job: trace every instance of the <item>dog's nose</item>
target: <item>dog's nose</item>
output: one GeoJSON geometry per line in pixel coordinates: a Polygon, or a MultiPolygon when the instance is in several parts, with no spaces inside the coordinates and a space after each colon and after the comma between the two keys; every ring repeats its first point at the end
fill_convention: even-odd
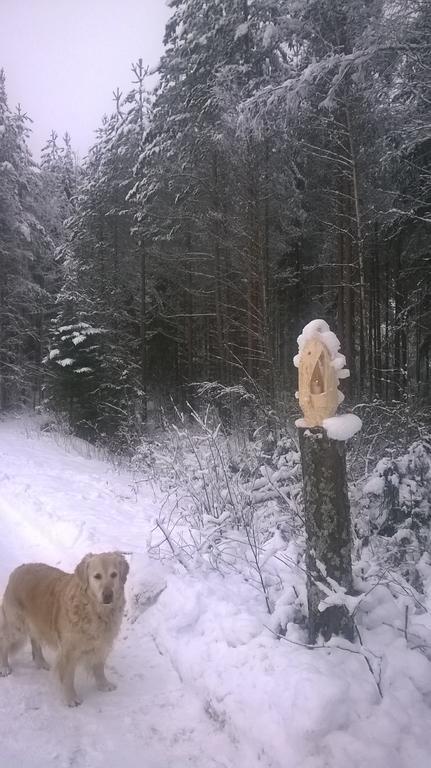
{"type": "Polygon", "coordinates": [[[105,588],[102,593],[102,597],[103,601],[104,604],[108,604],[112,603],[113,599],[113,593],[112,589],[108,588],[105,588]]]}

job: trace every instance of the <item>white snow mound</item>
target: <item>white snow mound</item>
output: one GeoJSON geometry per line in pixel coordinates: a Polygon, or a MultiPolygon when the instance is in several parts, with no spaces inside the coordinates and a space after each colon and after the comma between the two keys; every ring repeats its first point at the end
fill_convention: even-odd
{"type": "Polygon", "coordinates": [[[346,441],[359,431],[362,426],[362,422],[360,418],[353,413],[338,415],[328,418],[323,421],[323,426],[327,433],[329,438],[333,440],[346,441]]]}

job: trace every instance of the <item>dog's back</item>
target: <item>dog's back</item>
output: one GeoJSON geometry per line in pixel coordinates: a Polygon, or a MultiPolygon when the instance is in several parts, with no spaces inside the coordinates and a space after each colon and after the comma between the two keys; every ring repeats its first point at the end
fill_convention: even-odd
{"type": "Polygon", "coordinates": [[[37,638],[41,643],[54,646],[58,643],[58,613],[61,606],[60,594],[65,591],[70,583],[72,576],[55,567],[39,563],[32,563],[23,565],[15,569],[10,576],[3,600],[3,610],[7,625],[15,630],[15,635],[22,634],[29,634],[37,638]]]}

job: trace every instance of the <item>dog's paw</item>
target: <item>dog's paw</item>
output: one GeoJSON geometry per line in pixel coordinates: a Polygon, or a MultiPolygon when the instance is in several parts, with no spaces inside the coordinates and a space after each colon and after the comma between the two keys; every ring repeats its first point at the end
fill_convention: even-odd
{"type": "Polygon", "coordinates": [[[76,707],[82,704],[82,700],[83,699],[79,698],[76,694],[68,698],[66,702],[68,707],[76,707]]]}
{"type": "Polygon", "coordinates": [[[42,669],[48,671],[50,671],[50,666],[46,660],[42,660],[44,661],[37,662],[36,665],[37,669],[42,669]]]}
{"type": "Polygon", "coordinates": [[[97,685],[97,687],[99,691],[108,692],[116,690],[117,686],[113,683],[107,680],[105,680],[97,685]]]}
{"type": "Polygon", "coordinates": [[[12,671],[11,667],[7,664],[0,667],[0,677],[5,677],[11,674],[13,672],[12,671]]]}

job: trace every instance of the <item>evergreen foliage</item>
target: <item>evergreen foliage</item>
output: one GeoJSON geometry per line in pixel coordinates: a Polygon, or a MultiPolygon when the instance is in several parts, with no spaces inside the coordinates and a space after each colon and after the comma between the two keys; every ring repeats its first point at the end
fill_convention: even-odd
{"type": "Polygon", "coordinates": [[[151,408],[192,400],[198,383],[224,391],[225,414],[233,404],[226,393],[242,390],[266,411],[291,398],[295,373],[291,363],[296,337],[310,316],[323,316],[336,330],[352,371],[350,397],[363,400],[423,402],[429,397],[431,320],[429,230],[431,218],[430,149],[431,9],[423,0],[360,1],[330,0],[171,0],[157,87],[149,94],[142,59],[132,66],[132,88],[126,95],[114,90],[114,112],[104,118],[94,145],[78,170],[68,134],[62,144],[53,130],[37,169],[26,147],[27,117],[20,111],[12,115],[7,105],[4,75],[0,86],[0,265],[2,277],[0,301],[0,366],[2,407],[21,398],[39,400],[44,376],[46,397],[68,411],[73,420],[111,436],[120,429],[139,431],[151,408]],[[74,343],[84,329],[90,329],[81,345],[74,343]]]}

